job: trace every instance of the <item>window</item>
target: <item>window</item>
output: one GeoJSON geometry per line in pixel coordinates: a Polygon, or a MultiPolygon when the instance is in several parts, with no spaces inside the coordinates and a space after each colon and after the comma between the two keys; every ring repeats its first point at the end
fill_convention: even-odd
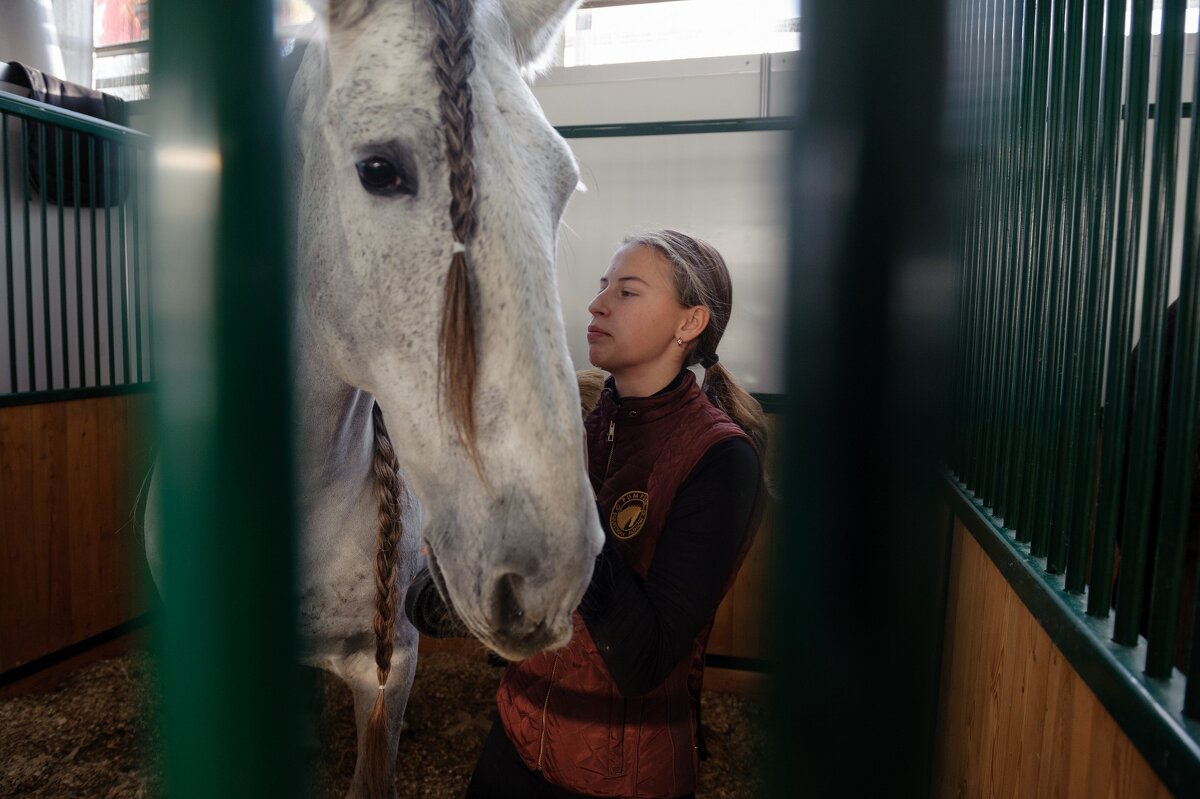
{"type": "Polygon", "coordinates": [[[592,0],[566,18],[562,63],[565,67],[791,51],[800,49],[800,0],[631,0],[592,0]]]}
{"type": "MultiPolygon", "coordinates": [[[[93,40],[92,87],[129,100],[146,99],[149,88],[149,0],[92,0],[93,16],[92,24],[93,40]]],[[[275,0],[276,23],[279,36],[290,42],[298,30],[313,19],[313,11],[304,0],[275,0]]]]}
{"type": "Polygon", "coordinates": [[[93,46],[92,87],[129,100],[145,99],[149,85],[149,0],[95,0],[93,7],[93,46]]]}

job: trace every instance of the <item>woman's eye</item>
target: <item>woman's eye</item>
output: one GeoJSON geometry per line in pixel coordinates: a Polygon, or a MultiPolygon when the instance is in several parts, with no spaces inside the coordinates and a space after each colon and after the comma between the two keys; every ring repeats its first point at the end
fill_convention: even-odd
{"type": "Polygon", "coordinates": [[[415,194],[415,185],[391,162],[387,159],[379,156],[370,156],[355,164],[362,187],[370,193],[381,196],[393,196],[401,194],[410,195],[415,194]]]}
{"type": "Polygon", "coordinates": [[[625,297],[629,297],[636,296],[634,292],[627,290],[622,290],[621,296],[625,297]]]}

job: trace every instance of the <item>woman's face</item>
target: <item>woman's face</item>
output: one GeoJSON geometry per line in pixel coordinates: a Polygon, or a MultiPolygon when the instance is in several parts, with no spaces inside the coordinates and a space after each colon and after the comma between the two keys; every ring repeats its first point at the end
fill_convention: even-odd
{"type": "Polygon", "coordinates": [[[676,295],[669,264],[655,249],[630,243],[617,251],[608,269],[600,280],[600,290],[587,308],[593,318],[588,328],[589,359],[593,365],[615,374],[631,368],[663,364],[673,359],[682,362],[683,349],[676,344],[676,332],[689,314],[689,310],[681,306],[676,295]]]}

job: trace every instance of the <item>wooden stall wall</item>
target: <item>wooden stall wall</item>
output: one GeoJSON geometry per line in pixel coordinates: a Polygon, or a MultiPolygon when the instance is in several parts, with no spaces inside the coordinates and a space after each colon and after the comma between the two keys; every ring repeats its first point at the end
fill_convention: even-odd
{"type": "Polygon", "coordinates": [[[1160,780],[1049,637],[967,529],[957,520],[953,534],[934,778],[936,797],[1100,797],[1150,799],[1171,796],[1160,780]]]}
{"type": "MultiPolygon", "coordinates": [[[[139,593],[145,561],[141,553],[141,535],[132,522],[134,499],[151,459],[150,446],[136,443],[136,428],[150,408],[149,394],[126,395],[0,408],[0,675],[112,629],[144,613],[148,600],[139,593]]],[[[52,670],[0,687],[0,696],[49,687],[62,672],[90,658],[85,654],[52,670]]],[[[110,645],[91,656],[110,655],[121,646],[110,645]]]]}

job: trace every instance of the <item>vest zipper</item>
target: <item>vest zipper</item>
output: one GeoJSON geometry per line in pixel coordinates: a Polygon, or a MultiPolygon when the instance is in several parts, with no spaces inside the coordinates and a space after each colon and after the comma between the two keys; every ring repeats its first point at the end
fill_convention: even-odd
{"type": "Polygon", "coordinates": [[[615,434],[615,420],[610,420],[607,440],[610,445],[610,449],[605,470],[604,477],[606,480],[611,466],[611,461],[613,456],[613,452],[615,448],[614,440],[615,434]]]}
{"type": "Polygon", "coordinates": [[[546,726],[546,714],[551,691],[559,657],[556,653],[553,665],[543,704],[541,716],[541,728],[537,761],[536,770],[541,772],[543,756],[546,726]]]}

